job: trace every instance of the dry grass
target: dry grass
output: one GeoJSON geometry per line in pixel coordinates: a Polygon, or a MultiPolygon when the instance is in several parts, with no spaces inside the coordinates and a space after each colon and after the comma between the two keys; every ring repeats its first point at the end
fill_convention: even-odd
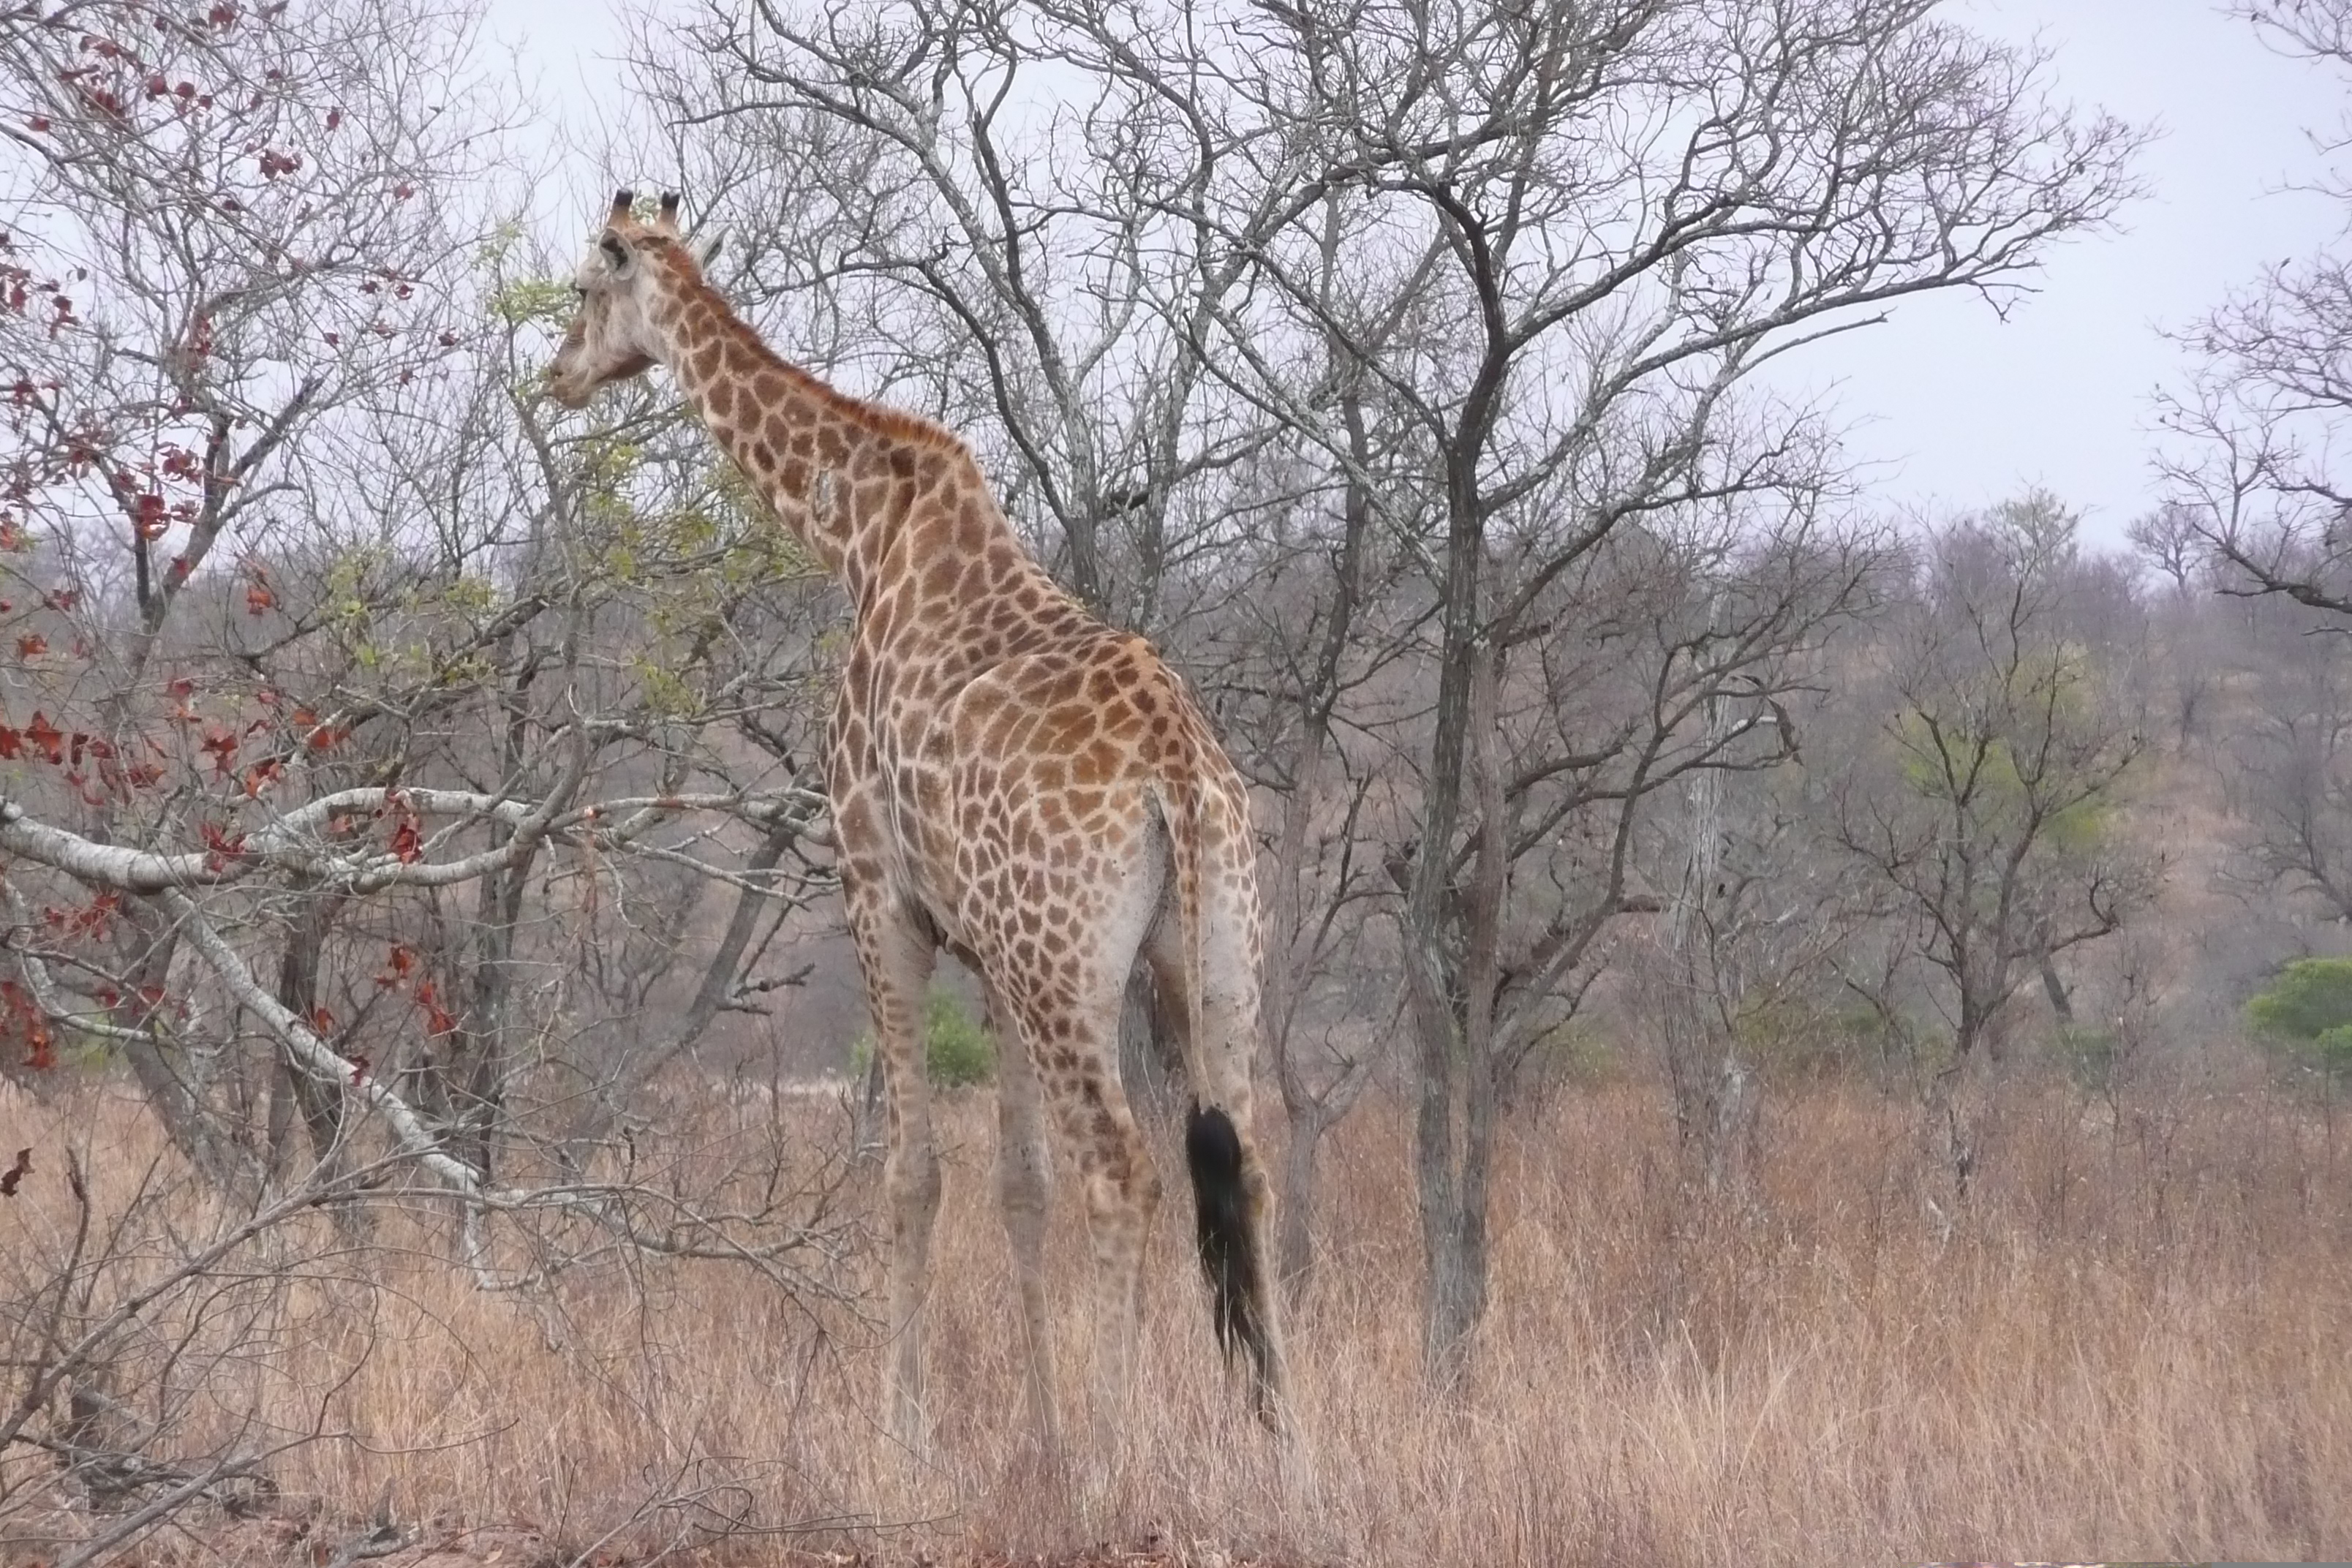
{"type": "MultiPolygon", "coordinates": [[[[484,1296],[446,1266],[437,1221],[388,1218],[368,1249],[335,1254],[323,1224],[291,1255],[265,1311],[220,1319],[179,1353],[206,1385],[182,1439],[214,1421],[343,1435],[293,1446],[272,1465],[287,1507],[363,1511],[388,1484],[396,1514],[533,1524],[557,1542],[646,1550],[748,1528],[832,1520],[838,1531],[793,1540],[905,1555],[1045,1552],[1155,1537],[1299,1561],[1678,1564],[2031,1558],[2309,1559],[2352,1556],[2352,1384],[2342,1304],[2352,1298],[2352,1164],[2326,1117],[2254,1085],[2175,1090],[2105,1119],[2059,1086],[2014,1092],[1977,1206],[1946,1243],[1922,1219],[1923,1171],[1905,1108],[1849,1087],[1792,1091],[1770,1109],[1762,1204],[1746,1215],[1692,1197],[1678,1178],[1660,1095],[1635,1084],[1571,1095],[1513,1133],[1498,1186],[1493,1303],[1471,1388],[1435,1399],[1419,1380],[1416,1236],[1403,1115],[1376,1102],[1339,1132],[1328,1172],[1322,1271],[1292,1319],[1292,1354],[1313,1479],[1289,1487],[1214,1367],[1180,1195],[1162,1215],[1150,1266],[1142,1379],[1117,1459],[1066,1487],[1045,1479],[1024,1450],[1004,1246],[992,1210],[992,1120],[985,1100],[950,1106],[933,1348],[939,1442],[928,1465],[894,1454],[871,1420],[877,1359],[870,1331],[840,1309],[810,1312],[726,1265],[612,1259],[563,1274],[550,1291],[484,1296]]],[[[155,1139],[130,1100],[92,1090],[58,1114],[0,1093],[0,1142],[52,1151],[85,1139],[104,1205],[122,1204],[155,1139]]],[[[41,1180],[0,1210],[0,1258],[31,1258],[64,1214],[59,1183],[41,1180]]],[[[1073,1431],[1085,1431],[1083,1320],[1065,1317],[1065,1402],[1073,1431]]],[[[1065,1211],[1055,1267],[1078,1300],[1084,1244],[1065,1211]]],[[[0,1490],[49,1462],[19,1451],[0,1461],[0,1490]]],[[[747,1562],[772,1538],[735,1534],[747,1562]]]]}

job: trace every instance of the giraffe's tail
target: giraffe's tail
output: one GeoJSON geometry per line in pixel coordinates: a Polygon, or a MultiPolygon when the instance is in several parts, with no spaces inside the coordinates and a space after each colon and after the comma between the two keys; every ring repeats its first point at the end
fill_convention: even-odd
{"type": "Polygon", "coordinates": [[[1238,1129],[1225,1110],[1194,1101],[1184,1140],[1196,1203],[1199,1254],[1212,1289],[1213,1321],[1219,1342],[1228,1359],[1244,1349],[1252,1358],[1257,1415],[1271,1423],[1277,1380],[1262,1240],[1244,1183],[1243,1148],[1238,1129]]]}
{"type": "Polygon", "coordinates": [[[1242,1132],[1230,1108],[1217,1103],[1213,1087],[1221,1078],[1207,1068],[1213,1044],[1203,1037],[1205,910],[1202,868],[1204,827],[1201,791],[1169,780],[1161,785],[1161,814],[1169,834],[1186,975],[1188,1068],[1196,1093],[1186,1130],[1186,1154],[1195,1198],[1199,1255],[1211,1289],[1213,1324],[1227,1361],[1244,1350],[1252,1360],[1255,1405],[1261,1419],[1274,1426],[1280,1378],[1261,1224],[1250,1196],[1242,1132]]]}

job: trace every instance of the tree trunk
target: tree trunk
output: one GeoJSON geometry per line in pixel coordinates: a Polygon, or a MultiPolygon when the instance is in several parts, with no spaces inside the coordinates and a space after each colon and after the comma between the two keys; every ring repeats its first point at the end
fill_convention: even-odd
{"type": "MultiPolygon", "coordinates": [[[[1424,1367],[1433,1384],[1451,1386],[1466,1366],[1472,1335],[1483,1316],[1487,1283],[1487,1198],[1495,1100],[1492,1028],[1498,977],[1496,957],[1507,852],[1500,775],[1495,754],[1500,650],[1475,632],[1475,581],[1462,637],[1449,614],[1424,833],[1408,906],[1407,984],[1420,1049],[1421,1089],[1416,1119],[1416,1172],[1427,1279],[1424,1316],[1424,1367]],[[1459,816],[1462,784],[1473,772],[1481,812],[1468,889],[1457,889],[1449,875],[1453,823],[1459,816]],[[1458,969],[1449,977],[1444,943],[1449,907],[1462,925],[1463,951],[1458,969]],[[1465,741],[1475,760],[1465,767],[1465,741]]],[[[1475,574],[1474,549],[1464,570],[1475,574]]]]}
{"type": "Polygon", "coordinates": [[[1317,1148],[1324,1129],[1319,1117],[1292,1114],[1282,1167],[1278,1207],[1279,1219],[1276,1244],[1276,1270],[1293,1301],[1302,1296],[1313,1262],[1311,1225],[1317,1148]]]}
{"type": "Polygon", "coordinates": [[[241,1163],[228,1131],[220,1125],[205,1098],[207,1073],[186,1051],[166,1051],[174,1005],[166,989],[178,936],[152,900],[127,900],[122,907],[117,947],[131,993],[110,1008],[116,1022],[141,1032],[142,1038],[126,1041],[122,1051],[142,1092],[173,1147],[204,1179],[225,1189],[235,1186],[241,1163]]]}
{"type": "Polygon", "coordinates": [[[2045,951],[2039,957],[2040,974],[2046,995],[2062,1026],[2072,1027],[2075,1020],[2068,990],[2055,969],[2053,956],[2045,951]]]}
{"type": "MultiPolygon", "coordinates": [[[[273,1064],[266,1174],[273,1184],[283,1174],[293,1117],[299,1111],[304,1124],[313,1161],[323,1166],[339,1159],[343,1108],[341,1090],[320,1083],[316,1077],[281,1050],[273,1064]]],[[[299,1017],[310,1022],[317,1013],[320,965],[323,946],[344,901],[343,895],[324,895],[297,889],[301,901],[281,957],[277,999],[299,1017]]],[[[321,1035],[331,1038],[331,1028],[320,1028],[321,1035]]]]}
{"type": "MultiPolygon", "coordinates": [[[[1265,1031],[1288,1125],[1276,1245],[1276,1272],[1294,1301],[1303,1293],[1313,1265],[1312,1193],[1320,1139],[1350,1110],[1370,1076],[1370,1060],[1349,1063],[1338,1079],[1318,1095],[1310,1086],[1296,1046],[1300,994],[1322,955],[1319,932],[1310,931],[1306,899],[1307,853],[1331,745],[1332,715],[1342,693],[1344,663],[1362,593],[1367,547],[1374,521],[1373,497],[1367,478],[1374,458],[1364,403],[1361,369],[1335,333],[1326,343],[1330,364],[1343,384],[1339,406],[1351,457],[1345,479],[1342,538],[1334,564],[1332,597],[1311,676],[1299,698],[1300,731],[1276,846],[1274,892],[1267,922],[1276,944],[1268,954],[1263,996],[1265,1031]]],[[[1328,277],[1340,264],[1337,201],[1327,205],[1324,264],[1328,277]]]]}
{"type": "MultiPolygon", "coordinates": [[[[1728,917],[1717,892],[1722,844],[1722,773],[1704,767],[1689,774],[1684,786],[1691,817],[1682,881],[1665,919],[1664,994],[1658,1001],[1681,1146],[1686,1156],[1696,1152],[1704,1185],[1711,1194],[1731,1194],[1744,1203],[1754,1190],[1751,1154],[1758,1106],[1755,1079],[1727,1019],[1735,1016],[1741,988],[1737,970],[1726,963],[1724,921],[1728,917]]],[[[1712,752],[1728,729],[1723,699],[1713,695],[1705,700],[1706,745],[1712,752]]]]}

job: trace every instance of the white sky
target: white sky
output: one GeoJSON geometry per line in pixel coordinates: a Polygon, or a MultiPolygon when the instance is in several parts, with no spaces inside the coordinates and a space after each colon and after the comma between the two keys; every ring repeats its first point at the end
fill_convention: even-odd
{"type": "MultiPolygon", "coordinates": [[[[2122,232],[2076,241],[2057,252],[2038,287],[2003,322],[1981,301],[1956,297],[1905,301],[1887,322],[1787,360],[1790,383],[1829,393],[1850,432],[1849,450],[1868,464],[1867,487],[1890,508],[1942,514],[1975,509],[2039,483],[2084,513],[2093,537],[2109,542],[2154,501],[2152,390],[2175,376],[2180,359],[2163,330],[2185,325],[2269,264],[2302,256],[2338,236],[2339,210],[2305,188],[2324,167],[2309,132],[2335,128],[2352,88],[2324,69],[2273,53],[2250,26],[2202,0],[1953,0],[1951,18],[2002,37],[2040,41],[2054,54],[2050,76],[2060,96],[2161,131],[2140,167],[2150,195],[2125,213],[2122,232]]],[[[571,117],[619,88],[619,9],[613,0],[488,0],[489,34],[514,50],[551,107],[571,117]]],[[[593,172],[563,168],[554,183],[592,202],[593,172]]]]}

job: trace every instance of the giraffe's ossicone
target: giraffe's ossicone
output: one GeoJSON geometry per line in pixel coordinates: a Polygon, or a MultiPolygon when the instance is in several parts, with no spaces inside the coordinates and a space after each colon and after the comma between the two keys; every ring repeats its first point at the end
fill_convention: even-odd
{"type": "Polygon", "coordinates": [[[999,1182],[1030,1353],[1033,1418],[1054,1439],[1049,1315],[1044,1270],[1050,1119],[1083,1192],[1093,1257],[1097,1423],[1121,1424],[1137,1331],[1143,1244],[1161,1191],[1117,1073],[1116,1037],[1124,989],[1138,959],[1148,963],[1179,1025],[1194,1101],[1185,1139],[1215,1326],[1228,1355],[1246,1355],[1258,1414],[1276,1424],[1283,1409],[1280,1338],[1265,1261],[1271,1192],[1249,1113],[1259,1019],[1258,910],[1247,791],[1183,683],[1145,640],[1106,626],[1063,592],[1021,546],[964,443],[930,422],[846,396],[773,353],[704,280],[705,262],[679,236],[671,195],[654,222],[638,222],[623,191],[574,279],[581,303],[549,374],[552,395],[577,408],[601,386],[665,364],[720,447],[848,592],[856,622],[832,721],[827,774],[845,897],[887,1084],[889,1247],[885,1390],[894,1432],[915,1444],[925,1427],[922,1324],[940,1182],[920,1039],[922,1000],[937,950],[945,945],[980,976],[1001,1042],[999,1182]]]}

